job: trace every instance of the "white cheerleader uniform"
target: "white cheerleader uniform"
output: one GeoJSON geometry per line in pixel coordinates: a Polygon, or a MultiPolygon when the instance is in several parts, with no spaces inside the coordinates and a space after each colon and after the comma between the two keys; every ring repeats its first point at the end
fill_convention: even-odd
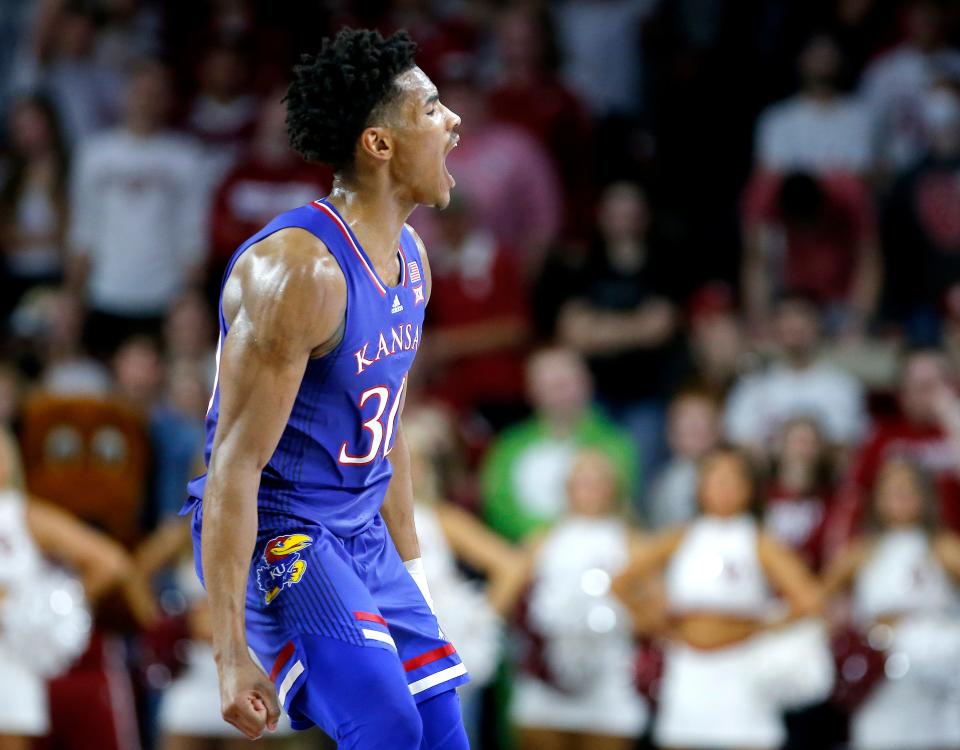
{"type": "Polygon", "coordinates": [[[855,580],[853,591],[853,612],[860,624],[867,629],[872,643],[886,649],[885,678],[876,686],[853,716],[851,726],[852,745],[859,750],[922,750],[960,746],[960,616],[956,592],[945,571],[933,555],[928,535],[919,529],[890,530],[881,536],[855,580]],[[875,624],[879,619],[892,616],[900,618],[892,628],[875,624]]]}
{"type": "Polygon", "coordinates": [[[517,726],[632,738],[642,735],[648,720],[648,707],[634,684],[634,649],[631,617],[610,591],[611,579],[621,572],[628,561],[629,531],[626,523],[617,518],[591,518],[574,516],[560,523],[547,537],[537,557],[530,603],[530,622],[546,639],[546,660],[557,686],[523,673],[516,682],[510,714],[517,726]]]}
{"type": "MultiPolygon", "coordinates": [[[[4,637],[5,631],[0,627],[0,734],[24,736],[40,736],[48,732],[49,714],[46,682],[43,676],[19,659],[18,650],[4,637]]],[[[0,490],[0,590],[3,594],[0,604],[0,610],[12,605],[11,592],[24,582],[41,576],[45,567],[42,555],[34,542],[27,525],[24,498],[17,490],[0,490]]],[[[5,618],[16,613],[4,612],[5,618]]]]}
{"type": "MultiPolygon", "coordinates": [[[[825,630],[819,622],[806,621],[775,631],[769,631],[731,646],[702,651],[683,643],[671,643],[667,649],[655,734],[657,745],[665,747],[705,747],[776,748],[786,739],[782,711],[827,697],[833,681],[832,659],[825,630]]],[[[665,572],[666,595],[672,614],[713,613],[763,621],[773,615],[777,606],[758,557],[758,528],[755,519],[742,515],[728,518],[703,516],[691,523],[665,572]]]]}
{"type": "Polygon", "coordinates": [[[495,674],[500,656],[503,632],[502,620],[478,585],[466,579],[459,569],[435,511],[427,505],[418,503],[415,507],[415,522],[426,577],[439,621],[443,624],[444,633],[455,646],[471,677],[471,682],[457,690],[464,701],[488,684],[495,674]]]}

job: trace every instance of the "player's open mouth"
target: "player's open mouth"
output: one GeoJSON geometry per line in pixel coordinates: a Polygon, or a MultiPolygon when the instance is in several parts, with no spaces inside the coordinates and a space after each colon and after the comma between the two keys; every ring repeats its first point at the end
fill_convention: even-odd
{"type": "Polygon", "coordinates": [[[459,134],[454,133],[452,137],[451,142],[444,154],[443,166],[445,175],[449,183],[451,188],[456,185],[456,181],[449,171],[446,165],[446,159],[455,147],[458,145],[460,138],[459,134]]]}

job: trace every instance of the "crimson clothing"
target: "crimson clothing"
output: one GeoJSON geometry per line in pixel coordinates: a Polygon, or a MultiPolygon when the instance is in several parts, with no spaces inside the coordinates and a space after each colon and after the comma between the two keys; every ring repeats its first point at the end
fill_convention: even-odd
{"type": "Polygon", "coordinates": [[[766,531],[794,550],[812,570],[819,570],[823,561],[823,539],[828,510],[832,499],[832,489],[826,486],[806,493],[792,492],[778,482],[773,480],[767,488],[764,506],[764,526],[766,531]]]}
{"type": "Polygon", "coordinates": [[[888,285],[887,295],[896,313],[908,313],[919,307],[939,307],[948,289],[960,279],[960,167],[960,157],[941,161],[930,156],[899,178],[890,193],[884,209],[884,241],[890,276],[896,283],[888,285]]]}
{"type": "Polygon", "coordinates": [[[211,230],[211,260],[215,266],[223,266],[239,245],[256,232],[275,215],[311,201],[328,193],[331,182],[330,176],[324,169],[295,160],[283,166],[267,165],[254,158],[240,163],[229,173],[217,191],[212,209],[211,230]]]}
{"type": "MultiPolygon", "coordinates": [[[[476,232],[469,237],[456,254],[438,245],[431,255],[431,268],[434,280],[428,312],[428,323],[431,336],[473,325],[503,321],[528,322],[525,292],[518,272],[509,254],[487,233],[476,232]]],[[[523,402],[524,374],[524,347],[511,347],[450,361],[437,375],[435,393],[444,400],[461,409],[487,404],[509,404],[523,402]]]]}
{"type": "Polygon", "coordinates": [[[815,295],[824,303],[844,302],[849,297],[860,246],[875,239],[875,225],[870,195],[862,181],[851,175],[836,173],[818,177],[819,186],[825,193],[825,215],[815,226],[786,226],[779,205],[781,175],[761,172],[755,175],[747,186],[742,207],[744,222],[749,226],[766,225],[782,231],[785,244],[785,254],[779,286],[784,289],[799,289],[815,295]]]}
{"type": "Polygon", "coordinates": [[[940,521],[949,529],[960,532],[960,459],[947,437],[939,427],[914,424],[902,417],[877,425],[852,466],[840,495],[834,516],[831,520],[828,543],[832,549],[851,538],[866,517],[880,469],[887,460],[894,457],[901,457],[918,464],[933,478],[939,503],[940,521]]]}

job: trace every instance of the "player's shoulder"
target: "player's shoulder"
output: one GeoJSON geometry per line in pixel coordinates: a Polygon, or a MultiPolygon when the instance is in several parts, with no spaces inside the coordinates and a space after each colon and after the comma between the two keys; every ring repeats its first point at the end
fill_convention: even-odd
{"type": "Polygon", "coordinates": [[[338,262],[322,240],[307,230],[297,227],[286,227],[277,230],[252,245],[238,258],[225,290],[225,304],[231,296],[247,306],[285,307],[294,316],[341,317],[346,304],[346,281],[338,262]]]}

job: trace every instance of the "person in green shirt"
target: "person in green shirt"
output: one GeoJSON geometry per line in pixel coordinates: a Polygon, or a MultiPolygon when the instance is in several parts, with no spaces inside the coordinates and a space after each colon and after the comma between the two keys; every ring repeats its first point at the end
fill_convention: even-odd
{"type": "Polygon", "coordinates": [[[586,365],[577,353],[561,348],[548,348],[532,354],[527,365],[527,397],[534,410],[533,417],[502,432],[487,452],[481,474],[484,518],[492,529],[514,542],[521,542],[533,532],[548,527],[562,515],[565,505],[565,481],[574,456],[581,447],[597,448],[610,456],[630,497],[635,499],[639,484],[637,460],[638,450],[629,435],[604,416],[592,404],[592,382],[586,365]]]}

